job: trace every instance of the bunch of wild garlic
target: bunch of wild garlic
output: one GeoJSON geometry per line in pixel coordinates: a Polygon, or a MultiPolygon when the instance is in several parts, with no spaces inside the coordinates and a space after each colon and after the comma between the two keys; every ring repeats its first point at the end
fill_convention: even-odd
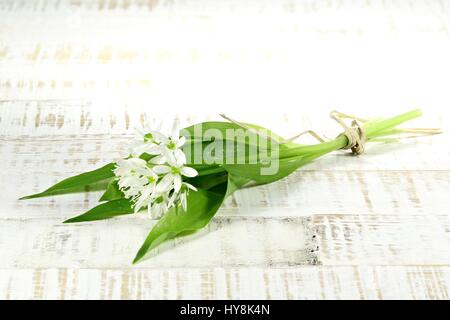
{"type": "Polygon", "coordinates": [[[77,192],[83,187],[105,181],[106,190],[100,199],[102,203],[83,214],[64,222],[69,223],[107,219],[117,216],[135,213],[144,208],[154,218],[160,218],[138,251],[133,263],[138,262],[151,250],[165,241],[202,228],[208,224],[227,197],[238,189],[249,186],[271,183],[287,176],[299,168],[328,153],[342,149],[351,149],[356,154],[362,153],[365,142],[378,141],[392,141],[392,137],[405,132],[426,133],[438,133],[437,130],[400,130],[396,126],[422,115],[418,109],[391,118],[354,122],[352,127],[347,127],[342,120],[344,115],[334,112],[333,117],[344,126],[345,132],[333,140],[312,145],[303,145],[293,142],[294,139],[285,139],[269,130],[257,125],[242,123],[226,118],[230,122],[205,122],[179,130],[177,121],[169,134],[162,133],[160,129],[148,128],[138,131],[131,143],[129,156],[106,165],[98,169],[65,179],[42,192],[21,198],[28,199],[77,192]]]}

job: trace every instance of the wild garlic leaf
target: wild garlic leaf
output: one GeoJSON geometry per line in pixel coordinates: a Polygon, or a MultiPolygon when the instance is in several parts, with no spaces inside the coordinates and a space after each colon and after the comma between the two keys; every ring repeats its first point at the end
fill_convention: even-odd
{"type": "MultiPolygon", "coordinates": [[[[183,148],[183,152],[186,154],[188,165],[196,168],[209,167],[209,170],[220,171],[220,168],[213,168],[214,165],[221,165],[227,163],[254,163],[259,159],[265,159],[271,154],[273,149],[281,154],[291,148],[300,146],[299,144],[291,142],[287,142],[286,139],[267,129],[258,125],[243,123],[243,127],[237,124],[229,122],[204,122],[184,129],[187,133],[184,134],[188,138],[183,148]],[[199,131],[196,126],[201,129],[199,131]],[[205,134],[209,131],[209,135],[205,134]]],[[[198,170],[199,175],[209,174],[207,169],[204,173],[198,170]]]]}
{"type": "Polygon", "coordinates": [[[114,176],[113,170],[115,166],[113,163],[110,163],[98,169],[80,174],[63,180],[42,192],[35,194],[26,196],[19,199],[22,200],[43,197],[56,195],[77,192],[84,191],[79,188],[96,183],[100,181],[105,180],[114,176]]]}
{"type": "Polygon", "coordinates": [[[185,181],[193,185],[198,189],[203,189],[207,190],[212,188],[225,182],[227,182],[228,178],[228,173],[222,167],[221,172],[215,173],[213,173],[209,175],[199,176],[201,175],[191,178],[190,178],[185,181]]]}
{"type": "Polygon", "coordinates": [[[181,133],[187,138],[186,143],[183,149],[192,149],[195,144],[199,148],[206,148],[213,140],[219,136],[225,143],[231,141],[235,143],[241,138],[245,138],[243,145],[248,146],[260,146],[260,138],[264,138],[271,141],[274,145],[282,143],[285,141],[282,137],[263,127],[251,124],[242,123],[243,126],[229,122],[205,122],[185,128],[181,133]]]}
{"type": "Polygon", "coordinates": [[[253,181],[258,184],[264,184],[276,181],[281,179],[287,176],[293,172],[306,163],[303,158],[296,158],[292,159],[280,159],[278,162],[278,169],[275,173],[266,175],[262,174],[262,170],[268,166],[260,163],[254,164],[227,164],[223,165],[224,169],[228,171],[228,173],[233,175],[247,178],[253,181]]]}
{"type": "Polygon", "coordinates": [[[193,232],[206,226],[214,216],[226,197],[236,190],[249,180],[246,179],[229,176],[228,181],[208,190],[200,189],[198,191],[189,193],[187,203],[187,210],[185,211],[180,207],[173,208],[166,213],[152,229],[145,241],[139,250],[133,262],[136,263],[143,259],[146,254],[153,249],[164,242],[178,236],[193,232]]]}
{"type": "Polygon", "coordinates": [[[243,164],[248,163],[252,163],[275,156],[277,154],[282,154],[291,148],[286,145],[280,145],[269,142],[264,142],[260,145],[256,145],[248,141],[219,139],[221,140],[188,142],[183,147],[183,151],[187,157],[187,165],[196,168],[200,176],[222,171],[220,166],[227,163],[238,163],[243,164]]]}
{"type": "Polygon", "coordinates": [[[295,171],[299,168],[309,163],[315,159],[321,156],[326,153],[318,153],[311,156],[296,157],[284,159],[279,159],[278,164],[278,169],[275,173],[266,175],[262,174],[262,168],[268,168],[266,164],[259,163],[255,164],[227,164],[223,165],[224,169],[228,171],[228,173],[237,176],[250,179],[253,182],[257,184],[265,184],[277,181],[289,175],[295,171]]]}
{"type": "Polygon", "coordinates": [[[118,199],[101,204],[91,209],[83,214],[67,220],[63,223],[71,223],[91,221],[108,219],[122,215],[131,214],[134,212],[131,201],[127,199],[118,199]]]}
{"type": "Polygon", "coordinates": [[[123,193],[119,188],[117,181],[117,180],[114,179],[109,183],[106,190],[99,200],[100,202],[104,201],[108,201],[120,199],[124,198],[124,194],[123,193]]]}
{"type": "Polygon", "coordinates": [[[204,190],[199,190],[196,192],[191,192],[188,197],[186,213],[181,207],[174,207],[166,213],[152,229],[144,243],[139,250],[132,263],[137,263],[151,250],[167,240],[174,238],[181,233],[198,230],[207,224],[214,215],[222,203],[225,193],[219,194],[204,190]]]}

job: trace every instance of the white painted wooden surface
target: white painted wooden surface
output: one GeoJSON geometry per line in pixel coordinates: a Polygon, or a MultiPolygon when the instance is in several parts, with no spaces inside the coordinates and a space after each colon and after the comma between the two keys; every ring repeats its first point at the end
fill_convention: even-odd
{"type": "Polygon", "coordinates": [[[99,166],[121,155],[134,127],[152,119],[172,120],[175,115],[185,124],[216,118],[220,110],[240,119],[265,125],[288,136],[313,127],[331,137],[339,133],[339,128],[327,118],[329,110],[336,108],[362,116],[383,116],[421,107],[426,115],[411,125],[440,127],[449,131],[450,1],[222,1],[26,1],[0,0],[0,190],[0,299],[32,298],[37,299],[162,299],[169,298],[202,299],[396,299],[448,299],[450,295],[450,140],[447,134],[407,141],[399,145],[371,145],[366,156],[351,157],[343,153],[335,153],[272,185],[240,191],[227,201],[209,227],[192,237],[169,243],[144,263],[131,267],[130,261],[154,222],[141,215],[102,222],[65,226],[60,222],[97,204],[98,192],[18,202],[17,197],[41,190],[62,178],[99,166]]]}

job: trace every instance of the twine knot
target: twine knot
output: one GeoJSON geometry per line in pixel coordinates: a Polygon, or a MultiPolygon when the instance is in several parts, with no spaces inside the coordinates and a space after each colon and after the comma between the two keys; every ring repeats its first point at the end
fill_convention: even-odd
{"type": "Polygon", "coordinates": [[[364,128],[359,125],[357,121],[353,121],[351,127],[349,127],[345,128],[345,132],[342,135],[346,136],[348,140],[348,144],[342,149],[346,150],[351,149],[353,155],[360,155],[364,153],[365,149],[366,136],[365,133],[364,128]]]}
{"type": "Polygon", "coordinates": [[[346,115],[336,111],[332,111],[330,115],[332,119],[336,121],[343,127],[345,131],[337,137],[344,136],[347,138],[348,142],[346,146],[341,149],[346,150],[351,150],[353,155],[362,155],[365,151],[365,144],[367,140],[364,128],[359,124],[358,120],[362,122],[366,122],[366,120],[353,117],[346,115]],[[354,119],[349,127],[343,120],[343,118],[349,118],[354,119]]]}

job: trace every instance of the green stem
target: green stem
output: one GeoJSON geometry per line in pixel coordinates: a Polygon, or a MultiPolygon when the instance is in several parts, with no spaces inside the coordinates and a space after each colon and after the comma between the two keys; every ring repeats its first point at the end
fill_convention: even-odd
{"type": "MultiPolygon", "coordinates": [[[[421,116],[422,114],[420,110],[416,109],[388,119],[369,122],[363,126],[364,128],[367,139],[370,140],[380,136],[384,136],[397,133],[396,127],[405,122],[421,116]]],[[[335,139],[328,142],[307,146],[301,146],[283,149],[280,153],[280,158],[292,158],[303,157],[318,153],[322,155],[344,148],[348,143],[348,139],[344,135],[340,135],[335,139]]]]}
{"type": "Polygon", "coordinates": [[[320,153],[324,152],[326,153],[334,151],[341,149],[347,145],[348,141],[345,136],[340,136],[335,139],[330,141],[314,145],[305,146],[301,146],[287,149],[280,151],[280,158],[287,158],[308,155],[314,153],[320,153]]]}
{"type": "Polygon", "coordinates": [[[367,123],[364,127],[366,132],[366,136],[370,139],[371,138],[377,137],[379,133],[389,130],[393,129],[397,126],[407,121],[420,117],[423,113],[418,109],[413,110],[385,120],[372,122],[367,123]]]}
{"type": "MultiPolygon", "coordinates": [[[[339,135],[336,139],[318,144],[312,145],[300,145],[293,147],[289,147],[281,148],[278,159],[286,159],[294,161],[297,161],[298,165],[301,166],[306,164],[329,153],[342,149],[348,144],[348,138],[344,135],[339,135]]],[[[418,117],[422,114],[420,110],[414,110],[383,120],[375,120],[364,124],[364,128],[367,139],[369,142],[375,138],[390,135],[394,135],[399,132],[397,126],[405,122],[418,117]]],[[[199,176],[209,176],[211,175],[225,172],[225,169],[219,165],[214,167],[208,166],[195,166],[199,173],[199,176]]]]}

